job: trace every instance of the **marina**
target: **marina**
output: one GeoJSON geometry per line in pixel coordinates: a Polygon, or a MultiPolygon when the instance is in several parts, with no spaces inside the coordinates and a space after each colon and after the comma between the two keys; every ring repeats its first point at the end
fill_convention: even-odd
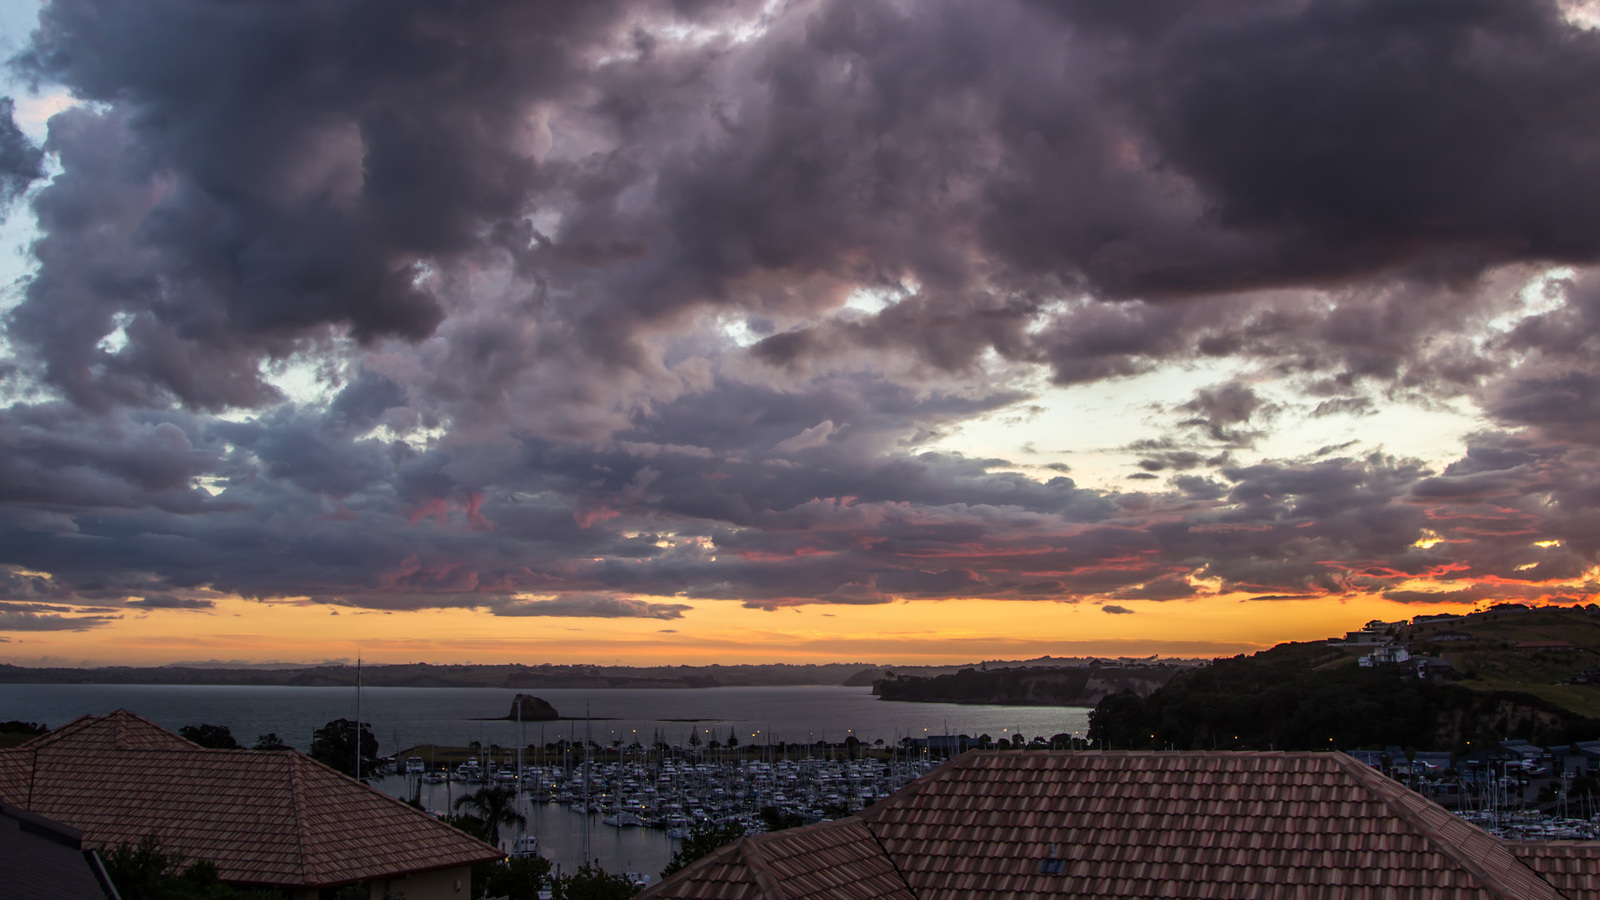
{"type": "Polygon", "coordinates": [[[537,852],[567,872],[589,859],[615,870],[656,878],[681,839],[697,826],[736,826],[748,833],[845,816],[883,798],[944,760],[924,750],[890,750],[889,759],[851,756],[846,750],[819,754],[807,748],[783,752],[765,746],[747,755],[690,751],[644,752],[616,760],[583,763],[581,752],[559,762],[503,763],[492,760],[414,771],[415,757],[399,762],[400,771],[374,783],[379,789],[417,803],[436,817],[454,810],[457,800],[485,787],[498,786],[517,791],[516,808],[528,821],[521,833],[507,833],[501,842],[508,852],[537,852]]]}

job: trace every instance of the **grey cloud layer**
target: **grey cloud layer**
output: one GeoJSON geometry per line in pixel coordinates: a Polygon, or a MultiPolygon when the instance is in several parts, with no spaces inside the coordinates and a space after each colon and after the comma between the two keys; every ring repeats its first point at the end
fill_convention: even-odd
{"type": "MultiPolygon", "coordinates": [[[[1593,279],[1580,271],[1553,307],[1499,328],[1526,277],[1555,262],[1585,268],[1600,251],[1600,40],[1539,0],[1321,0],[1281,3],[798,2],[769,10],[750,2],[425,3],[364,0],[216,5],[53,0],[16,67],[93,103],[54,116],[44,148],[61,170],[31,194],[39,269],[4,322],[12,354],[0,371],[18,397],[0,415],[0,564],[48,573],[59,603],[122,609],[209,609],[214,592],[391,608],[467,605],[501,615],[680,617],[686,608],[631,595],[738,600],[755,607],[957,596],[1178,600],[1196,595],[1192,574],[1265,595],[1380,591],[1409,578],[1577,579],[1595,562],[1590,464],[1599,391],[1593,279]],[[1136,447],[1144,490],[1110,494],[928,449],[932,439],[1026,399],[1031,374],[1080,385],[1208,359],[1237,361],[1303,391],[1309,416],[1355,415],[1389,402],[1468,397],[1488,418],[1466,457],[1442,472],[1384,454],[1249,462],[1282,409],[1244,381],[1198,384],[1166,436],[1136,447]],[[290,401],[274,371],[323,368],[326,401],[290,401]],[[842,310],[861,291],[883,306],[842,310]],[[1419,546],[1425,527],[1451,540],[1419,546]]],[[[42,158],[7,118],[0,126],[0,199],[39,178],[42,158]]]]}

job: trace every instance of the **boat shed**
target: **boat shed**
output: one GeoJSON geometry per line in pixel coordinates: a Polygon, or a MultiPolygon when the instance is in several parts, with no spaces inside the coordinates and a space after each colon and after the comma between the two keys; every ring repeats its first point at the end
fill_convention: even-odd
{"type": "Polygon", "coordinates": [[[0,750],[0,800],[81,831],[83,847],[97,849],[134,843],[152,834],[166,850],[217,865],[219,879],[228,884],[286,889],[295,900],[313,900],[325,889],[365,883],[372,900],[403,893],[407,900],[467,900],[471,896],[470,865],[503,857],[497,849],[295,751],[220,750],[203,748],[130,712],[121,710],[104,716],[86,716],[12,749],[0,750]]]}
{"type": "Polygon", "coordinates": [[[1600,843],[1509,845],[1342,752],[1012,752],[971,751],[851,818],[739,839],[641,893],[640,899],[795,900],[806,898],[953,900],[960,898],[1216,898],[1222,900],[1354,898],[1600,900],[1600,843]]]}

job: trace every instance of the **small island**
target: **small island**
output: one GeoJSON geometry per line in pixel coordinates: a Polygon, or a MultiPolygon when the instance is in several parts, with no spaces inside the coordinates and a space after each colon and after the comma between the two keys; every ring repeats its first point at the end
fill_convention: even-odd
{"type": "Polygon", "coordinates": [[[528,722],[537,721],[552,721],[561,719],[559,713],[549,702],[535,696],[519,693],[513,699],[510,711],[504,718],[507,720],[528,722]]]}

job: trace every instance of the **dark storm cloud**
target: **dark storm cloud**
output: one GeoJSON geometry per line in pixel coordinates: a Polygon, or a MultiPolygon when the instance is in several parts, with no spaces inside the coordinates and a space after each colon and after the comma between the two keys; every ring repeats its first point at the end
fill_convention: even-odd
{"type": "Polygon", "coordinates": [[[9,632],[29,632],[84,631],[105,626],[117,620],[117,616],[66,615],[51,613],[15,612],[0,606],[0,631],[9,632]]]}
{"type": "MultiPolygon", "coordinates": [[[[32,46],[18,59],[25,73],[68,85],[79,98],[109,104],[107,112],[73,111],[54,118],[47,146],[66,170],[34,202],[46,236],[35,250],[44,265],[11,321],[11,335],[34,350],[48,378],[82,404],[179,402],[204,409],[257,404],[274,397],[254,372],[259,359],[281,358],[331,325],[366,341],[387,335],[416,339],[431,333],[444,317],[441,302],[415,281],[417,265],[447,266],[492,248],[483,235],[520,219],[540,186],[540,104],[562,98],[590,75],[593,57],[651,7],[646,3],[484,4],[447,12],[426,3],[350,3],[220,7],[161,1],[134,11],[93,0],[64,0],[44,6],[32,46]],[[95,344],[114,329],[113,312],[126,317],[127,346],[108,352],[95,344]]],[[[686,17],[727,4],[679,4],[671,10],[686,17]]]]}
{"type": "Polygon", "coordinates": [[[0,203],[9,204],[21,197],[31,184],[43,176],[43,151],[29,140],[16,125],[14,117],[14,100],[9,97],[0,97],[0,203]]]}
{"type": "Polygon", "coordinates": [[[514,600],[491,606],[491,613],[498,616],[526,616],[671,619],[682,618],[683,612],[691,608],[684,604],[653,603],[631,598],[577,595],[545,600],[514,600]]]}
{"type": "MultiPolygon", "coordinates": [[[[61,171],[32,194],[38,270],[4,321],[11,354],[0,373],[16,399],[0,413],[0,564],[12,566],[3,596],[61,608],[3,612],[19,623],[96,622],[62,609],[205,608],[204,591],[374,609],[475,608],[497,615],[680,618],[689,605],[648,598],[725,599],[764,609],[946,597],[1173,601],[1197,595],[1194,578],[1269,597],[1392,591],[1440,574],[1539,585],[1577,578],[1600,556],[1600,483],[1593,478],[1600,294],[1581,274],[1544,310],[1497,330],[1527,276],[1553,261],[1591,263],[1600,246],[1600,36],[1573,28],[1544,0],[1060,3],[814,0],[763,14],[753,2],[428,3],[366,0],[217,5],[56,0],[46,6],[21,70],[92,103],[54,116],[45,146],[61,171]],[[1216,360],[1249,364],[1251,376],[1215,375],[1165,412],[1173,427],[1140,444],[1127,493],[1019,475],[1014,461],[937,450],[936,438],[1028,402],[1032,375],[1071,387],[1216,360]],[[1444,469],[1333,444],[1307,459],[1244,458],[1288,412],[1255,379],[1289,382],[1310,419],[1360,415],[1400,398],[1480,400],[1492,426],[1444,469]],[[288,400],[293,367],[316,372],[321,399],[288,400]]],[[[40,159],[0,120],[0,200],[35,180],[40,159]]]]}
{"type": "MultiPolygon", "coordinates": [[[[1249,343],[1250,334],[1185,310],[1092,304],[1070,315],[1071,326],[1029,333],[1051,296],[1086,288],[1103,296],[1195,296],[1268,285],[1321,285],[1395,269],[1432,284],[1512,259],[1592,259],[1600,238],[1588,145],[1597,138],[1596,37],[1565,25],[1554,4],[1528,0],[1144,6],[1133,17],[1021,4],[798,4],[751,43],[674,49],[637,35],[640,21],[709,23],[749,12],[727,4],[482,4],[445,14],[425,4],[346,3],[206,8],[163,2],[132,11],[89,0],[49,4],[24,68],[112,107],[58,116],[49,141],[66,171],[38,197],[44,266],[10,327],[50,380],[83,404],[180,402],[206,409],[271,401],[253,366],[341,328],[364,340],[433,334],[469,268],[510,259],[550,340],[569,333],[585,355],[608,364],[643,365],[638,335],[705,305],[785,318],[835,305],[848,285],[916,286],[911,298],[850,328],[849,344],[900,349],[941,370],[971,368],[984,352],[1051,366],[1062,383],[1129,374],[1170,353],[1249,343]],[[559,235],[547,238],[525,217],[544,207],[563,213],[559,235]],[[121,328],[129,343],[108,351],[96,342],[121,328]]],[[[784,331],[757,346],[762,359],[787,365],[840,343],[808,331],[784,331]]]]}
{"type": "Polygon", "coordinates": [[[1116,591],[1110,595],[1116,599],[1162,601],[1194,597],[1198,592],[1185,578],[1174,576],[1154,579],[1141,585],[1116,591]]]}
{"type": "Polygon", "coordinates": [[[156,594],[129,600],[127,606],[139,609],[173,609],[194,610],[211,609],[215,607],[215,601],[198,598],[189,598],[179,597],[168,594],[156,594]]]}

